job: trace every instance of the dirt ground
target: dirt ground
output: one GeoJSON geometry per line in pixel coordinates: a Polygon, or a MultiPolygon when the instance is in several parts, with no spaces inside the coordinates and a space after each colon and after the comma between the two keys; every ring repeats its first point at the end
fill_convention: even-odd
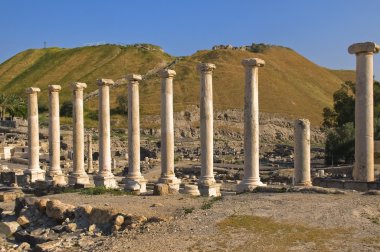
{"type": "MultiPolygon", "coordinates": [[[[167,219],[167,221],[158,223],[149,223],[141,228],[122,231],[114,235],[97,237],[83,236],[78,242],[78,246],[73,247],[72,251],[199,251],[380,251],[380,195],[365,195],[355,192],[350,192],[344,195],[308,194],[304,193],[249,193],[237,195],[225,196],[215,199],[183,195],[165,196],[139,196],[127,195],[119,196],[103,195],[91,196],[74,193],[54,195],[47,198],[56,198],[66,203],[77,205],[87,204],[113,207],[129,213],[143,215],[148,217],[159,216],[167,219]]],[[[6,207],[2,202],[0,207],[10,208],[9,203],[6,207]]]]}

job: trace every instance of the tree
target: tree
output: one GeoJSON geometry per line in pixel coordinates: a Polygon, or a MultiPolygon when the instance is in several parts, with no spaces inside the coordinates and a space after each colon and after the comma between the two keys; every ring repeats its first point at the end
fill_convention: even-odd
{"type": "Polygon", "coordinates": [[[14,95],[13,94],[9,95],[3,93],[1,94],[0,95],[0,115],[1,119],[4,119],[7,113],[12,119],[16,116],[25,117],[26,117],[27,112],[27,108],[25,100],[18,96],[14,95]]]}
{"type": "MultiPolygon", "coordinates": [[[[336,91],[333,95],[334,104],[332,108],[325,107],[323,110],[323,121],[322,126],[326,133],[325,158],[326,164],[336,163],[339,161],[350,163],[354,162],[354,147],[355,143],[354,139],[355,107],[355,83],[348,81],[341,85],[340,89],[336,91]]],[[[375,134],[374,136],[376,140],[380,140],[380,83],[374,80],[374,126],[375,134]]]]}
{"type": "Polygon", "coordinates": [[[64,101],[60,109],[60,115],[63,116],[70,117],[72,116],[73,108],[72,102],[68,101],[64,101]]]}
{"type": "Polygon", "coordinates": [[[123,114],[128,114],[128,97],[125,95],[121,95],[117,97],[118,106],[118,110],[123,114]]]}

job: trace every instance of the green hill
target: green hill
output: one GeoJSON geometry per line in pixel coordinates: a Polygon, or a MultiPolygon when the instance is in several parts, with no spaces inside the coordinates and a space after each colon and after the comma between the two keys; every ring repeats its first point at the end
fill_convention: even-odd
{"type": "MultiPolygon", "coordinates": [[[[213,81],[214,89],[214,105],[216,109],[237,108],[243,108],[244,86],[244,70],[240,60],[247,58],[258,57],[266,60],[266,66],[259,71],[259,89],[260,111],[275,113],[292,118],[297,117],[309,118],[314,124],[320,123],[322,117],[321,112],[323,107],[332,105],[332,95],[345,80],[354,80],[354,71],[338,70],[331,70],[317,65],[290,49],[277,46],[270,46],[260,53],[228,49],[208,50],[199,51],[189,56],[177,58],[176,63],[171,66],[177,73],[174,82],[174,96],[175,110],[180,111],[187,105],[196,105],[199,101],[199,76],[196,70],[197,62],[210,62],[216,65],[213,81]]],[[[24,95],[24,88],[31,86],[41,87],[40,102],[41,106],[47,107],[47,85],[52,84],[62,85],[61,102],[71,100],[70,83],[76,81],[85,82],[89,85],[85,92],[89,93],[97,89],[96,78],[110,78],[118,81],[128,73],[134,73],[145,74],[173,62],[176,58],[163,52],[160,48],[152,45],[138,46],[102,45],[66,49],[60,48],[32,49],[21,52],[0,65],[0,92],[13,93],[24,95]]],[[[155,74],[151,74],[140,84],[140,103],[142,115],[158,114],[160,110],[160,78],[155,74]]],[[[111,108],[117,108],[117,96],[126,95],[127,90],[125,84],[111,90],[111,108]]],[[[85,105],[86,114],[97,109],[97,98],[91,98],[85,105]]],[[[125,125],[126,116],[120,115],[113,115],[121,126],[125,125]]],[[[89,124],[96,124],[96,120],[89,124]]]]}

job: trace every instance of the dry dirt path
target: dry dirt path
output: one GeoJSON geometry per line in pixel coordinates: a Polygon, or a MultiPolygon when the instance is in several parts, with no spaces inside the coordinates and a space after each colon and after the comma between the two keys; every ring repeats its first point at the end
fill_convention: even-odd
{"type": "Polygon", "coordinates": [[[380,251],[380,196],[362,195],[358,193],[349,193],[345,195],[306,194],[298,193],[248,193],[234,196],[225,196],[215,201],[200,197],[191,197],[183,195],[167,196],[112,196],[106,195],[90,196],[75,194],[64,194],[49,196],[74,205],[86,204],[97,205],[105,205],[123,210],[135,214],[165,217],[168,221],[161,223],[147,223],[143,228],[128,230],[113,236],[91,237],[84,237],[80,247],[73,247],[73,251],[224,251],[380,251]]]}

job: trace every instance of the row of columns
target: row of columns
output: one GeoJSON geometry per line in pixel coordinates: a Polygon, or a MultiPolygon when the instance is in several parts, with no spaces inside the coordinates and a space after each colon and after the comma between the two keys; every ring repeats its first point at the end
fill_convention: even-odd
{"type": "MultiPolygon", "coordinates": [[[[355,130],[356,134],[354,179],[362,181],[374,181],[373,156],[373,54],[378,52],[380,47],[372,42],[351,45],[348,52],[357,54],[357,84],[356,91],[355,130]]],[[[261,58],[244,59],[242,63],[245,68],[244,125],[244,147],[245,151],[244,178],[238,186],[238,191],[246,191],[258,186],[265,186],[260,180],[259,171],[259,120],[258,87],[258,69],[266,64],[261,58]]],[[[220,185],[215,182],[213,170],[213,110],[212,75],[215,65],[208,63],[199,63],[198,68],[200,75],[200,119],[201,153],[201,175],[199,181],[199,190],[202,195],[215,196],[220,194],[220,185]]],[[[162,77],[161,88],[161,113],[162,173],[159,182],[168,184],[174,189],[179,190],[180,180],[175,177],[174,170],[174,134],[173,111],[173,79],[176,73],[172,70],[163,70],[158,73],[162,77]]],[[[141,174],[140,165],[140,127],[139,104],[139,83],[142,79],[141,75],[132,74],[127,76],[128,84],[128,147],[129,167],[128,174],[125,180],[126,189],[146,191],[146,181],[141,174]]],[[[111,170],[109,87],[114,84],[112,80],[101,78],[98,82],[99,90],[99,174],[94,177],[95,184],[116,188],[117,184],[111,170]]],[[[89,178],[84,169],[84,135],[83,112],[83,90],[87,87],[85,83],[72,83],[73,99],[73,145],[74,149],[73,166],[73,172],[69,178],[69,184],[89,184],[89,178]]],[[[59,183],[63,183],[62,174],[59,164],[60,137],[59,132],[59,97],[60,85],[49,85],[49,130],[50,166],[48,175],[59,183]]],[[[295,122],[295,184],[304,185],[311,185],[310,172],[310,124],[307,120],[301,119],[295,122]]],[[[28,88],[28,114],[29,166],[26,174],[30,175],[32,182],[44,178],[44,172],[39,168],[38,117],[37,94],[40,90],[36,88],[28,88]]]]}

